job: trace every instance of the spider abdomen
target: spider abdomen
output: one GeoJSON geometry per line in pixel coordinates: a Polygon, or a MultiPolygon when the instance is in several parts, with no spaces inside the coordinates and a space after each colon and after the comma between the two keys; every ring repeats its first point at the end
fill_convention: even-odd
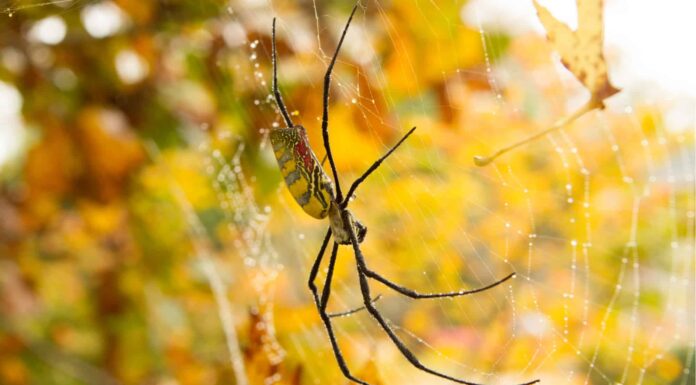
{"type": "Polygon", "coordinates": [[[324,170],[319,161],[311,149],[304,127],[298,125],[294,127],[275,129],[270,132],[270,139],[276,159],[286,184],[291,194],[306,213],[315,218],[320,219],[325,218],[328,214],[331,203],[334,197],[332,181],[324,170]]]}

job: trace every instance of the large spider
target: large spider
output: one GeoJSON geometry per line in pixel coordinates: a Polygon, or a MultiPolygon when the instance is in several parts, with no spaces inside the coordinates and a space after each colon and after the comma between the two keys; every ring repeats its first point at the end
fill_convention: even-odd
{"type": "MultiPolygon", "coordinates": [[[[379,296],[372,299],[368,278],[378,281],[403,295],[416,299],[451,297],[463,296],[491,289],[513,277],[514,272],[489,285],[475,289],[443,293],[421,293],[394,283],[368,267],[359,245],[364,239],[367,229],[363,224],[356,220],[347,207],[357,188],[394,151],[413,133],[416,127],[412,128],[392,147],[353,182],[347,193],[343,195],[329,142],[328,125],[329,91],[332,71],[345,36],[358,5],[356,4],[344,28],[333,56],[324,77],[322,127],[323,142],[335,183],[335,187],[311,148],[304,127],[293,123],[283,101],[277,85],[277,63],[275,17],[273,21],[272,33],[273,91],[276,103],[286,123],[286,128],[273,129],[270,134],[270,140],[283,177],[293,197],[306,213],[317,219],[322,219],[328,216],[330,225],[310,272],[308,283],[320,316],[328,334],[336,360],[344,376],[359,384],[370,385],[351,374],[339,347],[332,327],[331,318],[366,309],[379,324],[407,360],[417,368],[428,373],[462,384],[479,385],[475,383],[450,376],[427,367],[406,347],[374,305],[379,296]],[[358,277],[364,303],[361,308],[332,315],[326,311],[331,289],[331,284],[339,245],[352,245],[356,260],[358,277]],[[323,256],[333,234],[334,239],[325,282],[320,297],[315,281],[323,256]]],[[[540,381],[535,380],[520,385],[529,385],[540,381]]]]}

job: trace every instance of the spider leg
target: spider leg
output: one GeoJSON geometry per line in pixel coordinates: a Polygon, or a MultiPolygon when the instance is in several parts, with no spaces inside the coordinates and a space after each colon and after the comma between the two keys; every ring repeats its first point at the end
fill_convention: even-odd
{"type": "Polygon", "coordinates": [[[334,241],[331,255],[329,261],[326,278],[324,284],[320,301],[321,309],[325,311],[328,304],[328,300],[330,295],[331,289],[331,285],[337,257],[337,253],[339,244],[334,241]]]}
{"type": "Polygon", "coordinates": [[[366,267],[363,270],[364,274],[368,277],[376,280],[404,295],[414,299],[419,299],[438,298],[463,296],[480,292],[485,291],[499,285],[515,276],[515,273],[511,273],[503,278],[485,286],[474,289],[439,293],[420,293],[416,291],[397,284],[389,280],[381,275],[366,267]]]}
{"type": "Polygon", "coordinates": [[[278,88],[277,81],[277,61],[276,38],[276,20],[277,19],[273,18],[272,29],[272,54],[273,76],[272,86],[275,100],[277,105],[279,108],[288,127],[293,127],[294,125],[292,121],[284,103],[281,95],[278,88]]]}
{"type": "MultiPolygon", "coordinates": [[[[316,301],[324,312],[328,304],[328,300],[330,295],[331,287],[337,254],[338,244],[334,242],[334,244],[328,266],[326,279],[323,288],[321,297],[318,301],[315,296],[315,303],[316,301]]],[[[327,313],[329,318],[343,317],[351,315],[365,309],[365,306],[359,307],[345,311],[334,313],[327,313]]],[[[313,267],[310,276],[314,276],[310,279],[313,281],[318,271],[319,263],[322,257],[318,257],[313,267]]],[[[329,237],[327,235],[321,247],[325,250],[329,237]]],[[[381,299],[381,294],[373,299],[373,303],[381,299]]],[[[309,288],[314,292],[316,290],[316,286],[309,288]]]]}
{"type": "Polygon", "coordinates": [[[319,297],[317,288],[314,282],[316,278],[320,264],[331,236],[331,229],[329,229],[325,237],[319,252],[311,269],[308,285],[312,293],[318,312],[327,332],[334,354],[340,369],[345,377],[352,381],[362,385],[371,385],[353,376],[350,371],[341,352],[340,348],[337,342],[329,314],[325,310],[330,294],[331,277],[333,276],[333,268],[337,254],[338,244],[334,242],[329,264],[329,270],[327,273],[327,277],[322,294],[322,298],[319,297]],[[329,289],[326,288],[328,285],[329,289]]]}
{"type": "MultiPolygon", "coordinates": [[[[330,318],[334,318],[345,317],[356,313],[360,311],[365,310],[365,306],[361,306],[356,308],[345,311],[333,313],[328,313],[328,314],[330,318]]],[[[372,301],[374,304],[382,298],[382,294],[378,294],[372,301]]]]}
{"type": "MultiPolygon", "coordinates": [[[[310,271],[308,282],[308,286],[312,293],[317,293],[317,288],[315,284],[315,280],[324,254],[332,233],[330,227],[325,236],[317,256],[310,271]]],[[[318,300],[318,298],[315,294],[315,300],[318,300]]],[[[318,306],[320,303],[316,301],[318,306]]]]}
{"type": "MultiPolygon", "coordinates": [[[[377,321],[403,355],[412,365],[421,370],[430,374],[459,383],[467,385],[480,385],[480,384],[456,378],[434,370],[422,364],[412,351],[403,343],[390,326],[386,320],[376,308],[370,298],[370,290],[366,272],[367,268],[366,263],[353,228],[349,226],[348,230],[351,238],[351,242],[356,259],[361,290],[365,306],[368,311],[377,321]]],[[[343,209],[342,214],[344,221],[348,221],[347,211],[343,209]]],[[[519,385],[530,385],[540,381],[539,379],[519,385]]]]}
{"type": "Polygon", "coordinates": [[[329,143],[328,125],[329,117],[329,95],[331,78],[331,74],[341,47],[352,19],[359,5],[356,3],[344,28],[333,56],[325,74],[324,80],[323,97],[322,131],[324,145],[333,175],[336,186],[336,200],[340,202],[342,199],[342,195],[337,172],[329,143]]]}
{"type": "MultiPolygon", "coordinates": [[[[331,287],[337,254],[337,250],[338,244],[334,242],[334,246],[329,262],[326,279],[323,288],[321,297],[318,302],[323,310],[325,311],[327,307],[331,289],[331,287]]],[[[362,305],[361,307],[355,308],[340,312],[334,313],[327,313],[330,318],[343,317],[351,315],[365,309],[362,305]]],[[[381,294],[373,298],[373,303],[378,301],[382,297],[381,294]]]]}
{"type": "Polygon", "coordinates": [[[354,181],[349,190],[341,204],[341,208],[345,208],[348,204],[350,199],[360,184],[374,171],[380,166],[382,162],[394,152],[415,130],[417,128],[415,126],[407,132],[404,136],[381,157],[376,161],[358,178],[354,181]]]}

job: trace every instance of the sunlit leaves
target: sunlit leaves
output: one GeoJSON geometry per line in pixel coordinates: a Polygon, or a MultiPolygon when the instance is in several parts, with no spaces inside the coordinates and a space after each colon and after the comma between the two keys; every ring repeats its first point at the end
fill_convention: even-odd
{"type": "Polygon", "coordinates": [[[390,12],[387,26],[389,39],[384,43],[391,49],[383,67],[388,76],[391,90],[409,96],[414,96],[433,85],[444,81],[446,77],[455,75],[459,70],[465,70],[480,65],[484,58],[480,37],[477,31],[463,24],[455,17],[449,16],[458,14],[458,3],[440,3],[437,7],[425,6],[426,1],[406,2],[393,2],[394,9],[390,12]]]}
{"type": "Polygon", "coordinates": [[[373,360],[369,360],[363,368],[357,373],[360,378],[372,385],[386,385],[380,374],[380,366],[373,360]]]}
{"type": "Polygon", "coordinates": [[[129,175],[144,159],[142,146],[128,125],[126,118],[121,112],[104,108],[94,107],[84,109],[78,118],[78,124],[80,132],[80,145],[82,146],[87,169],[93,181],[96,192],[102,199],[110,199],[120,194],[126,179],[129,175]]]}

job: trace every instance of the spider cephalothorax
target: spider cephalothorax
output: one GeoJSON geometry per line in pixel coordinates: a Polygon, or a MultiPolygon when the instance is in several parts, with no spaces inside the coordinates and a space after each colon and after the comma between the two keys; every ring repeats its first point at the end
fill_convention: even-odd
{"type": "Polygon", "coordinates": [[[352,227],[356,234],[358,242],[362,243],[366,235],[367,229],[362,223],[355,219],[350,211],[346,210],[349,223],[345,222],[341,214],[341,210],[339,205],[334,203],[331,206],[329,213],[330,225],[333,237],[334,237],[337,243],[345,245],[351,244],[350,233],[349,227],[352,227]]]}
{"type": "MultiPolygon", "coordinates": [[[[344,376],[354,382],[365,385],[370,385],[352,375],[345,361],[333,330],[332,317],[351,314],[365,309],[379,324],[406,359],[417,368],[430,374],[462,384],[477,385],[473,382],[466,381],[434,370],[422,364],[396,334],[390,324],[377,309],[374,302],[379,298],[371,296],[368,278],[377,281],[399,293],[415,299],[437,298],[462,296],[488,290],[512,278],[514,273],[480,288],[443,293],[430,293],[422,294],[393,282],[368,267],[360,247],[367,231],[365,226],[355,219],[347,207],[358,186],[397,148],[414,132],[415,126],[410,130],[392,147],[353,182],[344,197],[329,143],[328,128],[329,90],[332,70],[349,26],[357,8],[356,4],[343,31],[324,78],[322,126],[323,143],[333,176],[333,182],[311,149],[304,126],[293,124],[277,85],[277,75],[274,18],[272,38],[273,50],[273,91],[276,103],[288,128],[273,129],[270,134],[270,140],[285,183],[296,201],[306,213],[315,218],[322,219],[328,216],[330,225],[310,272],[308,284],[318,311],[327,332],[335,357],[344,376]],[[355,256],[358,276],[364,305],[360,308],[340,313],[327,313],[327,307],[331,291],[331,284],[339,245],[351,245],[355,256]],[[321,296],[315,282],[323,257],[332,236],[334,240],[321,296]]],[[[520,385],[529,385],[539,381],[535,380],[520,385]]]]}

